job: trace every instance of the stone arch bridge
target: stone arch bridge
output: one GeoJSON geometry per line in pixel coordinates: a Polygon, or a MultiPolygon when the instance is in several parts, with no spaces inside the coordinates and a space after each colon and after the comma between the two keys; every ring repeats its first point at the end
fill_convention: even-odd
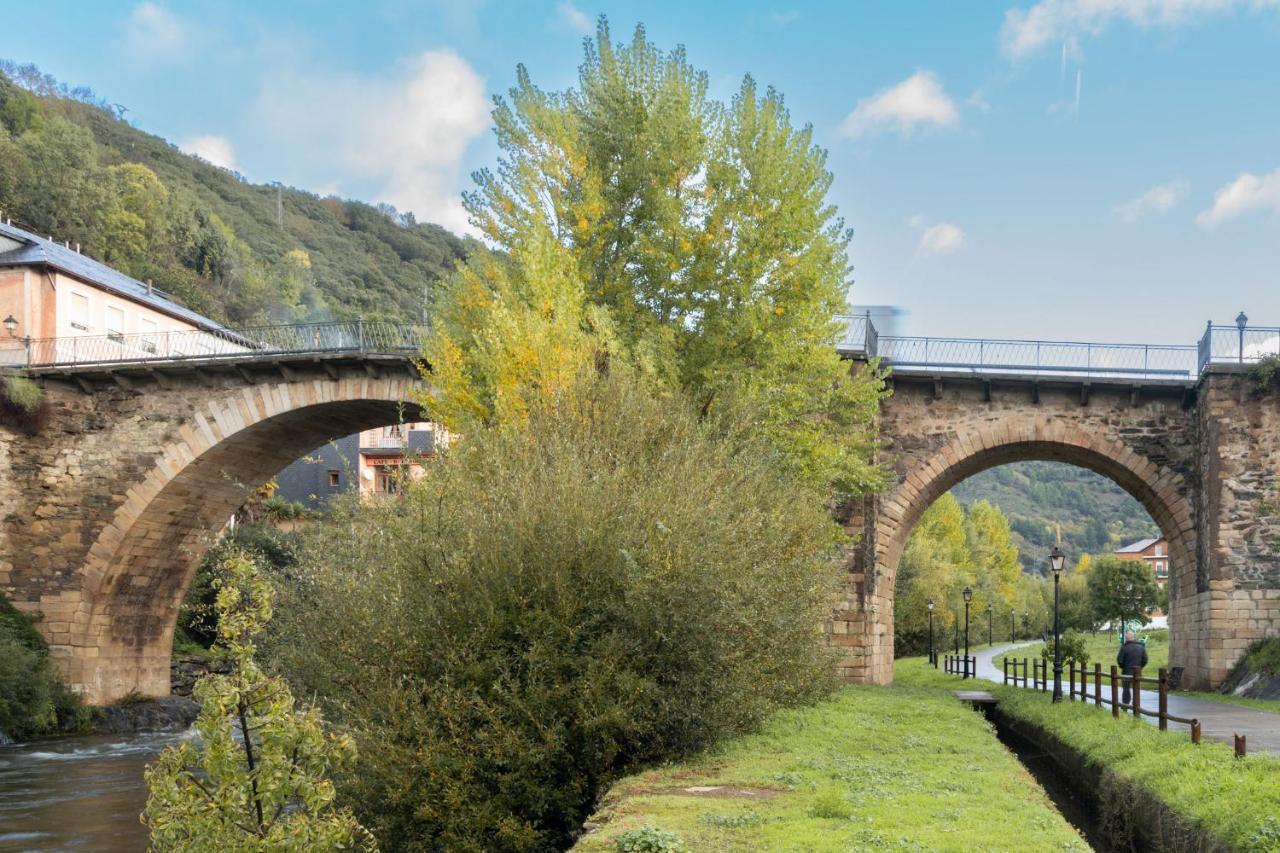
{"type": "MultiPolygon", "coordinates": [[[[39,615],[38,626],[70,682],[92,702],[107,702],[135,690],[155,696],[168,693],[170,648],[178,607],[210,538],[257,487],[294,459],[332,439],[364,428],[423,418],[412,399],[424,387],[416,366],[418,329],[331,323],[263,334],[246,331],[200,355],[177,355],[149,340],[123,354],[118,338],[95,346],[79,340],[72,358],[56,346],[29,353],[24,370],[45,387],[45,423],[34,436],[0,425],[0,589],[20,610],[39,615]]],[[[1253,388],[1238,365],[1221,358],[1211,328],[1199,347],[1091,348],[1061,352],[1026,343],[878,337],[866,318],[854,318],[842,350],[858,370],[877,357],[892,367],[893,395],[882,404],[881,427],[896,483],[887,493],[847,508],[847,525],[858,535],[842,600],[826,626],[832,641],[845,649],[840,672],[850,680],[883,683],[892,680],[892,594],[898,559],[914,523],[933,500],[964,478],[993,465],[1025,459],[1060,460],[1093,469],[1115,480],[1143,503],[1170,541],[1172,665],[1182,668],[1184,685],[1214,685],[1250,640],[1280,631],[1280,396],[1253,388]]]]}

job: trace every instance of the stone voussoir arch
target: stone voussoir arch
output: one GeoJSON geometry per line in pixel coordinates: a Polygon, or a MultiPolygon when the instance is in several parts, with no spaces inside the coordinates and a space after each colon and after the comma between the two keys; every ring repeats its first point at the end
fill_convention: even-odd
{"type": "Polygon", "coordinates": [[[89,547],[80,569],[79,604],[69,626],[68,644],[58,650],[71,684],[90,701],[103,703],[135,691],[147,695],[168,694],[171,646],[178,610],[200,560],[215,534],[253,491],[295,459],[330,440],[374,426],[422,418],[416,400],[425,386],[421,380],[404,373],[390,376],[354,375],[264,383],[213,390],[192,409],[142,478],[125,489],[122,500],[89,547]]]}

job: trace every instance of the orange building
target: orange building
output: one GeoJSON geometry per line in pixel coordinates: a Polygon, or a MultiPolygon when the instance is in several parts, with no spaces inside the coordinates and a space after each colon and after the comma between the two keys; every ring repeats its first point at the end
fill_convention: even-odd
{"type": "Polygon", "coordinates": [[[1127,559],[1142,560],[1148,564],[1159,587],[1164,588],[1168,580],[1169,570],[1168,543],[1164,537],[1143,539],[1114,551],[1115,556],[1127,559]]]}
{"type": "MultiPolygon", "coordinates": [[[[5,222],[0,222],[0,314],[5,329],[0,330],[0,365],[12,366],[35,362],[99,360],[153,354],[167,332],[226,332],[219,324],[178,304],[168,295],[80,253],[79,247],[45,238],[5,222]]],[[[196,351],[203,345],[226,347],[226,334],[182,335],[183,346],[196,351]]]]}

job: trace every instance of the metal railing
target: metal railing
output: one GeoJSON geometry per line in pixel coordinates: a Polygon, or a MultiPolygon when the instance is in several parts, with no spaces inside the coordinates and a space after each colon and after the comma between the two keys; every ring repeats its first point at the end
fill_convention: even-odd
{"type": "Polygon", "coordinates": [[[112,334],[97,336],[73,336],[12,342],[8,348],[0,351],[0,365],[34,367],[95,366],[170,361],[255,359],[277,355],[362,353],[375,354],[411,354],[420,350],[426,327],[414,323],[358,321],[265,326],[233,330],[191,330],[133,334],[112,334]]]}
{"type": "Polygon", "coordinates": [[[869,315],[847,315],[838,348],[844,353],[876,358],[893,369],[972,374],[1016,374],[1194,380],[1210,364],[1249,363],[1280,354],[1280,328],[1258,327],[1241,330],[1234,326],[1209,326],[1197,345],[1106,344],[1037,340],[879,336],[869,315]]]}
{"type": "Polygon", "coordinates": [[[1209,323],[1198,344],[1198,369],[1202,370],[1212,363],[1231,363],[1244,364],[1255,363],[1268,356],[1280,356],[1280,327],[1245,327],[1216,325],[1209,323]]]}

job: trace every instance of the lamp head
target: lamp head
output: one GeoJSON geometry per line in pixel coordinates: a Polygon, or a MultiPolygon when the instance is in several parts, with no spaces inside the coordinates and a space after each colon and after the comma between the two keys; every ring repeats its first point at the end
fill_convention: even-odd
{"type": "Polygon", "coordinates": [[[6,316],[2,322],[5,329],[10,336],[13,336],[19,323],[11,313],[10,315],[6,316]]]}
{"type": "Polygon", "coordinates": [[[963,599],[967,603],[971,602],[973,593],[970,587],[966,586],[962,592],[963,599]]]}
{"type": "Polygon", "coordinates": [[[1248,318],[1242,310],[1238,315],[1235,320],[1238,329],[1242,331],[1244,330],[1248,322],[1248,318]]]}
{"type": "Polygon", "coordinates": [[[934,602],[932,599],[928,599],[926,603],[927,610],[932,611],[934,608],[934,602]]]}
{"type": "Polygon", "coordinates": [[[1059,547],[1055,546],[1049,556],[1050,565],[1055,576],[1060,574],[1064,566],[1066,556],[1059,547]]]}

